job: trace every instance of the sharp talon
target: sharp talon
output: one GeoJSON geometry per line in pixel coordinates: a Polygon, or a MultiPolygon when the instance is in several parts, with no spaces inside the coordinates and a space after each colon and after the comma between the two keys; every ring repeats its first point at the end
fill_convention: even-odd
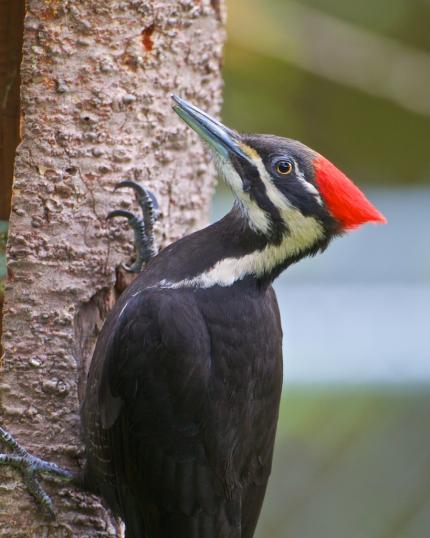
{"type": "Polygon", "coordinates": [[[41,459],[32,455],[15,440],[10,433],[0,427],[0,442],[6,446],[10,451],[10,453],[0,454],[0,465],[8,465],[17,469],[21,472],[25,486],[35,499],[44,509],[50,518],[55,518],[55,513],[53,508],[53,504],[49,496],[44,490],[39,482],[38,477],[42,476],[59,478],[68,482],[72,482],[75,478],[74,474],[53,463],[41,459]]]}
{"type": "Polygon", "coordinates": [[[127,218],[130,222],[130,220],[137,219],[134,214],[129,211],[123,210],[113,210],[107,215],[107,219],[115,218],[116,217],[122,217],[127,218]]]}
{"type": "Polygon", "coordinates": [[[155,196],[151,191],[147,190],[146,191],[147,194],[151,200],[153,208],[154,214],[154,220],[157,220],[161,213],[161,211],[159,208],[158,202],[155,196]]]}
{"type": "Polygon", "coordinates": [[[153,226],[160,213],[158,203],[153,193],[137,183],[131,180],[125,180],[115,186],[115,191],[119,188],[126,187],[132,188],[134,192],[142,212],[142,218],[138,217],[129,211],[120,209],[112,211],[108,214],[107,218],[123,217],[127,219],[134,232],[134,244],[136,252],[136,259],[132,265],[121,264],[127,272],[140,272],[144,263],[157,254],[157,250],[155,244],[153,226]]]}
{"type": "Polygon", "coordinates": [[[25,482],[29,491],[35,498],[40,504],[45,511],[49,519],[54,520],[56,519],[56,516],[51,498],[49,496],[43,489],[37,479],[32,476],[25,476],[25,482]]]}
{"type": "Polygon", "coordinates": [[[134,181],[130,180],[124,180],[115,186],[115,191],[119,188],[128,187],[134,190],[137,200],[142,210],[143,215],[146,222],[147,218],[152,218],[153,222],[157,220],[160,214],[160,211],[157,199],[153,193],[141,185],[134,181]],[[146,215],[148,209],[151,211],[152,215],[146,215]]]}

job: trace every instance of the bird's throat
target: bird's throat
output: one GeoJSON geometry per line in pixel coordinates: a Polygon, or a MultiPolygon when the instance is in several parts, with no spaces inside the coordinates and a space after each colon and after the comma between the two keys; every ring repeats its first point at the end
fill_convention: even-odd
{"type": "MultiPolygon", "coordinates": [[[[280,242],[274,243],[255,234],[254,245],[249,232],[245,239],[247,231],[234,228],[233,223],[237,228],[237,222],[227,217],[213,226],[225,226],[231,223],[231,230],[226,229],[224,234],[220,234],[224,243],[218,245],[218,254],[217,259],[212,259],[205,268],[196,274],[191,274],[185,278],[177,279],[163,279],[160,283],[161,287],[176,288],[210,288],[214,286],[228,287],[249,278],[259,281],[271,282],[283,270],[303,257],[316,252],[326,244],[322,225],[315,219],[303,216],[300,212],[294,209],[288,217],[288,227],[280,242]]],[[[197,233],[199,237],[209,232],[210,227],[197,233]]],[[[190,235],[190,241],[194,240],[190,235]]]]}

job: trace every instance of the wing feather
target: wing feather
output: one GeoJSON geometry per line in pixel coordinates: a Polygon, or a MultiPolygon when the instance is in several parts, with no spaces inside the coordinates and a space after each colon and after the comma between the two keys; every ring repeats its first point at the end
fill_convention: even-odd
{"type": "Polygon", "coordinates": [[[211,368],[210,339],[205,322],[191,293],[171,295],[161,290],[146,290],[116,308],[122,312],[120,319],[113,313],[114,321],[108,320],[99,341],[89,378],[94,396],[85,406],[96,405],[98,412],[91,415],[96,419],[99,433],[97,441],[102,446],[89,455],[89,474],[97,474],[103,496],[109,499],[131,529],[142,526],[141,516],[136,519],[135,512],[146,514],[145,523],[147,530],[172,525],[175,529],[175,536],[210,536],[212,531],[205,534],[199,534],[201,528],[214,526],[213,516],[217,511],[218,504],[224,502],[214,491],[221,489],[206,450],[207,430],[211,426],[208,408],[208,383],[211,368]],[[90,467],[97,457],[96,472],[90,467]]]}

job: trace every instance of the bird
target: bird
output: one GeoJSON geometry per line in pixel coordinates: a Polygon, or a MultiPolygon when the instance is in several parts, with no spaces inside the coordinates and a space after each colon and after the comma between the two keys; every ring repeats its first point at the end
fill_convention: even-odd
{"type": "Polygon", "coordinates": [[[126,217],[135,231],[136,261],[129,269],[139,273],[111,310],[99,335],[90,366],[81,417],[86,463],[80,481],[81,486],[100,495],[106,504],[125,522],[126,538],[253,538],[270,476],[283,379],[283,355],[281,319],[272,283],[282,271],[304,258],[324,251],[333,239],[367,223],[386,223],[386,219],[342,171],[319,153],[295,140],[272,135],[240,134],[177,95],[173,95],[173,110],[195,131],[211,150],[216,168],[235,196],[234,206],[221,220],[182,238],[157,253],[152,227],[159,211],[154,194],[128,180],[119,186],[134,188],[143,211],[141,220],[125,210],[112,211],[110,217],[126,217]]]}

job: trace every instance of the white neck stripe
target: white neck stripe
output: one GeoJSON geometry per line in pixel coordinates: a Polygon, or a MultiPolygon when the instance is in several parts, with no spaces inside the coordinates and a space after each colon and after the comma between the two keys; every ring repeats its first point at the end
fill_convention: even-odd
{"type": "Polygon", "coordinates": [[[253,275],[258,278],[268,274],[287,259],[298,255],[313,245],[323,237],[323,227],[315,218],[303,216],[300,211],[294,208],[289,208],[288,222],[291,230],[290,234],[285,236],[279,245],[268,244],[264,249],[247,254],[239,258],[229,257],[221,260],[204,272],[189,279],[173,282],[162,280],[159,285],[164,288],[187,288],[191,287],[204,288],[209,288],[216,285],[224,287],[229,286],[249,275],[253,275]]]}

